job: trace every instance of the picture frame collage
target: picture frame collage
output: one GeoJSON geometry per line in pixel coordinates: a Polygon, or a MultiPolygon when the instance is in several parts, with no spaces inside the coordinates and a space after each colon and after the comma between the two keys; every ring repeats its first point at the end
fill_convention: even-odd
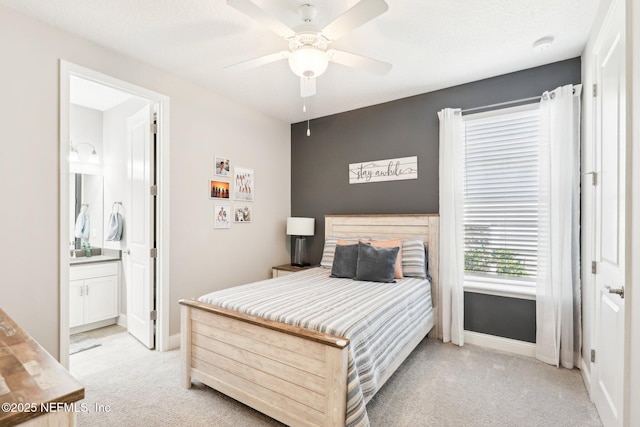
{"type": "Polygon", "coordinates": [[[239,223],[251,223],[253,219],[253,205],[255,189],[255,178],[253,169],[244,167],[232,166],[229,157],[217,155],[214,158],[214,172],[215,178],[209,180],[209,198],[217,201],[214,205],[214,228],[219,229],[229,229],[232,222],[239,223]],[[230,201],[232,198],[235,202],[232,207],[230,201]]]}

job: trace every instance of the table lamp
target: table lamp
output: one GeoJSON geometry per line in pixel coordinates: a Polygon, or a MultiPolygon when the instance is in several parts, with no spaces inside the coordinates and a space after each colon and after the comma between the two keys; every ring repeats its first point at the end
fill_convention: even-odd
{"type": "Polygon", "coordinates": [[[314,234],[315,218],[295,217],[289,217],[287,220],[286,234],[292,236],[296,236],[294,255],[293,263],[290,265],[298,267],[308,266],[309,264],[306,260],[306,240],[305,236],[313,236],[314,234]]]}

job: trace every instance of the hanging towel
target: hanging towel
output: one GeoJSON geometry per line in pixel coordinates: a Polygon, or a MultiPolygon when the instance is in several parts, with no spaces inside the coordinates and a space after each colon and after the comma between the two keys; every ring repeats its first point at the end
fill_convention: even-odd
{"type": "Polygon", "coordinates": [[[109,221],[107,227],[107,241],[120,241],[122,237],[123,227],[123,222],[122,215],[118,212],[113,212],[110,214],[109,221]]]}
{"type": "Polygon", "coordinates": [[[76,220],[75,229],[75,238],[87,239],[89,238],[90,228],[90,223],[88,214],[84,212],[80,212],[76,220]]]}

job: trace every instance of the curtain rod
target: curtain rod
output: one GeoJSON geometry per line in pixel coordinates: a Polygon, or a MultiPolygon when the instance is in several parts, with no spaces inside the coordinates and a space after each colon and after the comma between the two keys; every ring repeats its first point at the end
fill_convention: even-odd
{"type": "MultiPolygon", "coordinates": [[[[519,103],[524,103],[530,101],[539,101],[542,97],[542,95],[537,96],[509,101],[489,105],[470,108],[460,110],[463,114],[467,112],[486,109],[519,103]]],[[[581,84],[573,85],[573,92],[576,96],[576,90],[578,90],[577,96],[580,94],[581,84]]],[[[552,99],[555,94],[552,93],[552,99]]]]}
{"type": "Polygon", "coordinates": [[[463,114],[467,112],[497,107],[518,103],[521,103],[529,101],[536,101],[540,100],[543,96],[533,96],[535,97],[524,98],[516,100],[508,101],[489,105],[470,108],[465,109],[461,110],[463,114]]]}

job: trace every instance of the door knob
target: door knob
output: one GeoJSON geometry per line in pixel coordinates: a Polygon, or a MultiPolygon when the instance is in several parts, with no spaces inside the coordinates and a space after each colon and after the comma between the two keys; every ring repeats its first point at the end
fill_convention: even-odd
{"type": "Polygon", "coordinates": [[[128,254],[130,254],[130,250],[128,249],[126,249],[121,252],[124,254],[130,255],[128,254]]]}
{"type": "Polygon", "coordinates": [[[620,296],[620,297],[624,299],[624,286],[621,288],[612,288],[608,285],[605,286],[605,287],[608,291],[608,292],[612,294],[616,294],[620,296]]]}

